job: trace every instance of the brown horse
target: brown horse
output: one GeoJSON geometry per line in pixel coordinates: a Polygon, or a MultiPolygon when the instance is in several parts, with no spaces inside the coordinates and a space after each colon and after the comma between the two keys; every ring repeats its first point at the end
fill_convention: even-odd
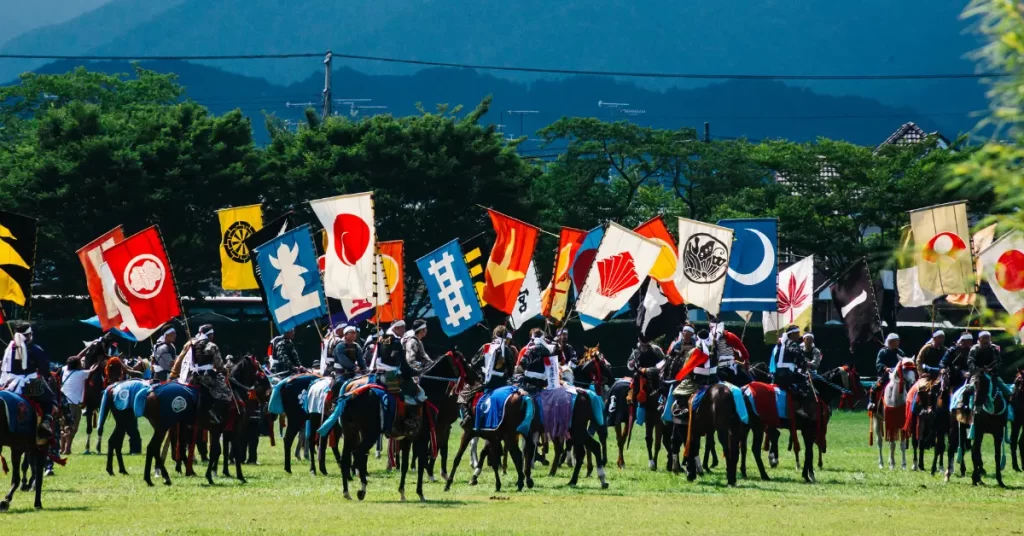
{"type": "Polygon", "coordinates": [[[983,472],[982,453],[983,437],[987,434],[992,436],[994,444],[995,466],[995,476],[999,487],[1006,487],[1002,479],[1003,455],[1003,441],[1008,415],[1008,402],[994,385],[989,373],[974,373],[969,383],[968,391],[972,391],[976,400],[965,408],[955,411],[960,414],[961,423],[969,427],[968,437],[972,440],[972,485],[977,486],[983,484],[982,479],[983,472]]]}
{"type": "MultiPolygon", "coordinates": [[[[485,440],[484,458],[488,460],[495,473],[495,491],[501,491],[501,482],[499,472],[503,451],[508,450],[517,471],[517,490],[521,491],[524,486],[533,489],[532,470],[533,458],[537,440],[543,432],[539,418],[534,418],[529,422],[524,422],[530,412],[528,406],[535,404],[523,390],[516,390],[509,397],[505,405],[504,419],[496,430],[486,431],[476,430],[472,418],[466,420],[463,426],[463,433],[459,448],[453,461],[452,470],[446,482],[445,491],[449,491],[454,481],[456,471],[462,457],[473,438],[477,437],[485,440]],[[525,449],[521,450],[518,441],[519,431],[525,431],[525,449]]],[[[471,484],[476,484],[477,478],[483,467],[483,459],[475,471],[471,484]]]]}
{"type": "Polygon", "coordinates": [[[913,452],[912,470],[926,471],[925,454],[928,449],[933,449],[931,472],[934,476],[938,470],[943,469],[943,460],[946,448],[946,437],[949,431],[949,394],[946,381],[941,377],[935,380],[921,380],[917,383],[915,396],[910,403],[905,431],[910,434],[913,452]]]}
{"type": "Polygon", "coordinates": [[[243,473],[241,463],[247,429],[253,416],[257,414],[269,398],[271,391],[270,382],[252,355],[246,355],[229,370],[227,378],[234,398],[227,410],[227,418],[218,423],[209,423],[205,412],[200,412],[200,419],[205,429],[209,432],[210,444],[208,466],[206,474],[207,481],[213,485],[213,476],[217,474],[218,459],[221,454],[220,440],[223,435],[223,450],[224,458],[223,475],[230,478],[229,465],[233,457],[235,464],[236,478],[242,483],[246,483],[243,473]]]}
{"type": "Polygon", "coordinates": [[[722,384],[715,384],[706,388],[703,399],[697,407],[692,407],[696,394],[683,401],[678,398],[671,404],[685,403],[691,406],[686,417],[677,417],[674,410],[672,432],[673,444],[672,451],[678,451],[679,447],[685,445],[682,456],[685,464],[688,481],[694,481],[697,477],[701,438],[714,434],[724,450],[728,486],[736,486],[740,441],[744,433],[731,391],[728,387],[722,384]]]}
{"type": "Polygon", "coordinates": [[[170,477],[160,453],[160,448],[165,438],[169,436],[172,447],[172,459],[178,463],[186,465],[186,476],[194,476],[191,453],[195,447],[200,425],[198,421],[200,389],[175,382],[168,382],[155,387],[136,396],[145,397],[143,413],[153,428],[153,435],[147,447],[144,479],[148,486],[153,486],[151,469],[155,466],[159,471],[165,485],[171,486],[170,477]]]}
{"type": "Polygon", "coordinates": [[[439,456],[431,456],[426,469],[431,481],[435,481],[434,472],[436,461],[440,457],[441,465],[440,478],[446,481],[448,474],[448,448],[453,425],[459,419],[460,409],[458,403],[458,396],[467,381],[469,367],[463,355],[457,350],[452,350],[442,356],[426,368],[420,376],[420,385],[427,397],[428,402],[437,408],[437,417],[435,422],[434,447],[439,456]]]}

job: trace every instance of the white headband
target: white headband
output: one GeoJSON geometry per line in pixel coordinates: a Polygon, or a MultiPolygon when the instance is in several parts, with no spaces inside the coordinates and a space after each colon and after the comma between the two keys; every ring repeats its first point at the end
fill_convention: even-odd
{"type": "Polygon", "coordinates": [[[427,325],[425,324],[422,325],[416,328],[415,329],[414,331],[418,332],[418,331],[427,329],[427,325]]]}
{"type": "Polygon", "coordinates": [[[346,327],[347,329],[347,325],[343,324],[339,324],[335,326],[334,326],[332,331],[336,333],[340,331],[343,331],[346,327]]]}
{"type": "Polygon", "coordinates": [[[689,326],[684,326],[682,330],[684,332],[688,332],[692,334],[695,334],[695,331],[693,327],[689,326]]]}
{"type": "Polygon", "coordinates": [[[973,341],[973,336],[969,333],[964,333],[959,337],[958,341],[973,341]]]}
{"type": "Polygon", "coordinates": [[[900,340],[900,338],[898,334],[894,333],[890,333],[886,338],[887,343],[894,340],[900,340]]]}
{"type": "Polygon", "coordinates": [[[794,333],[799,333],[800,331],[801,330],[797,327],[795,326],[786,331],[786,335],[794,333]]]}
{"type": "Polygon", "coordinates": [[[392,329],[406,326],[405,322],[402,320],[398,320],[394,322],[393,322],[390,327],[392,329]]]}
{"type": "Polygon", "coordinates": [[[346,334],[357,332],[357,329],[353,326],[346,326],[344,329],[343,334],[348,335],[346,334]]]}
{"type": "Polygon", "coordinates": [[[988,331],[983,331],[979,333],[978,337],[979,339],[983,337],[991,337],[991,333],[988,331]]]}
{"type": "Polygon", "coordinates": [[[813,341],[814,339],[814,335],[811,333],[805,333],[803,336],[804,339],[809,338],[813,341]]]}
{"type": "Polygon", "coordinates": [[[941,336],[945,336],[945,334],[942,330],[938,330],[934,332],[932,336],[933,338],[941,336]]]}

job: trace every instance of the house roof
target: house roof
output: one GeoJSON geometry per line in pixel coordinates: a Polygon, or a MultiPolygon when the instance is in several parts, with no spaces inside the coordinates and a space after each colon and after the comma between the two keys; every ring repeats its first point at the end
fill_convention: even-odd
{"type": "Polygon", "coordinates": [[[884,141],[875,148],[876,153],[887,145],[907,145],[921,142],[933,135],[937,136],[939,148],[945,149],[950,146],[949,140],[939,132],[927,133],[913,122],[907,122],[898,129],[884,141]]]}

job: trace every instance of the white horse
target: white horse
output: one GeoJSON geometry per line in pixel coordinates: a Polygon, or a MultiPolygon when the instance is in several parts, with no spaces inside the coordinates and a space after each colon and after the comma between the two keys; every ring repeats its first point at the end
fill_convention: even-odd
{"type": "Polygon", "coordinates": [[[872,420],[873,435],[877,437],[878,443],[879,468],[884,470],[883,445],[883,439],[890,445],[889,470],[895,469],[895,451],[897,440],[900,444],[902,464],[901,468],[905,470],[907,466],[906,457],[909,435],[903,430],[906,418],[907,393],[917,380],[917,372],[913,359],[904,357],[890,373],[889,382],[885,387],[880,400],[874,404],[873,410],[869,412],[872,420]]]}

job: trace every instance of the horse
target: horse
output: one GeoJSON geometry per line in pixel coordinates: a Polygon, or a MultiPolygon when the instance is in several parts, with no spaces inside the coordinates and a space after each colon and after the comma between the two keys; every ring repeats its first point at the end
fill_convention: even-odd
{"type": "Polygon", "coordinates": [[[971,442],[968,436],[968,427],[960,422],[969,422],[969,415],[954,409],[953,404],[962,400],[962,393],[961,389],[966,383],[962,384],[957,388],[954,383],[949,369],[943,369],[942,377],[946,387],[946,408],[948,433],[947,462],[944,477],[944,482],[949,482],[953,472],[955,464],[959,463],[960,477],[966,476],[966,468],[964,451],[971,448],[971,442]],[[954,394],[960,395],[954,400],[954,394]]]}
{"type": "Polygon", "coordinates": [[[113,459],[116,454],[120,475],[129,475],[125,468],[122,451],[124,439],[129,428],[133,426],[138,417],[133,402],[138,393],[144,390],[148,392],[151,382],[139,380],[128,380],[111,384],[104,390],[98,417],[98,437],[102,437],[107,414],[113,415],[114,421],[114,429],[108,439],[106,472],[113,477],[113,459]]]}
{"type": "Polygon", "coordinates": [[[555,476],[559,467],[564,459],[563,454],[566,442],[571,445],[574,460],[573,467],[573,475],[569,483],[570,488],[576,486],[583,463],[584,454],[597,457],[597,473],[603,490],[608,488],[604,469],[607,459],[607,429],[605,424],[603,400],[595,392],[574,387],[572,371],[567,369],[565,373],[566,383],[557,387],[541,391],[534,397],[540,409],[541,419],[545,434],[551,438],[555,451],[548,476],[555,476]],[[591,427],[595,428],[600,441],[593,439],[590,431],[591,427]]]}
{"type": "MultiPolygon", "coordinates": [[[[700,450],[701,438],[713,434],[717,435],[718,442],[723,445],[726,464],[727,484],[735,487],[737,478],[737,465],[741,435],[744,433],[731,389],[724,384],[716,383],[690,396],[686,402],[690,408],[686,419],[675,416],[674,410],[672,432],[673,444],[671,452],[677,452],[681,446],[685,445],[682,456],[685,464],[688,481],[695,481],[698,475],[698,454],[700,450]],[[695,406],[699,394],[701,401],[695,406]]],[[[670,411],[681,400],[677,400],[665,403],[671,407],[665,411],[670,411]]]]}
{"type": "Polygon", "coordinates": [[[437,409],[434,438],[434,448],[440,456],[431,456],[426,469],[431,482],[435,481],[434,470],[437,459],[440,458],[441,464],[440,476],[442,480],[447,480],[448,472],[448,448],[453,424],[459,420],[460,410],[457,397],[464,387],[468,377],[468,366],[462,353],[457,350],[451,350],[425,368],[420,377],[420,385],[427,397],[427,401],[437,409]]]}
{"type": "MultiPolygon", "coordinates": [[[[43,482],[43,469],[46,458],[49,441],[37,437],[38,416],[29,400],[12,392],[0,391],[0,446],[0,452],[5,446],[11,450],[13,471],[10,490],[0,502],[0,513],[8,512],[14,494],[22,483],[24,470],[23,461],[27,462],[32,475],[30,487],[21,486],[23,491],[35,489],[34,508],[38,510],[43,508],[41,497],[43,482]],[[10,416],[16,418],[12,423],[10,416]]],[[[0,463],[5,473],[8,469],[6,460],[0,453],[0,463]]]]}
{"type": "Polygon", "coordinates": [[[268,409],[268,413],[285,416],[286,428],[284,438],[284,471],[291,474],[291,465],[292,445],[300,431],[306,426],[308,416],[304,407],[305,394],[313,383],[321,378],[317,376],[305,373],[300,373],[289,377],[274,386],[268,409]]]}
{"type": "Polygon", "coordinates": [[[324,416],[330,414],[344,380],[328,376],[316,379],[305,391],[301,409],[306,412],[306,428],[303,434],[309,454],[310,474],[316,476],[318,462],[320,474],[327,475],[326,462],[326,451],[329,445],[332,450],[337,464],[341,468],[341,454],[339,450],[338,443],[341,437],[341,428],[337,424],[326,434],[319,434],[315,432],[322,425],[324,416]]]}
{"type": "MultiPolygon", "coordinates": [[[[567,375],[571,378],[568,382],[578,387],[588,388],[606,403],[610,394],[610,388],[614,385],[615,381],[611,368],[598,346],[592,347],[584,347],[584,354],[575,364],[570,367],[567,375]]],[[[590,477],[593,470],[593,456],[588,452],[587,457],[587,472],[586,477],[590,477]]],[[[607,431],[607,416],[602,415],[605,420],[605,431],[607,431]]],[[[607,454],[605,445],[605,458],[607,454]]]]}
{"type": "Polygon", "coordinates": [[[640,421],[642,411],[645,429],[645,439],[649,463],[649,468],[652,472],[657,470],[657,462],[662,444],[662,437],[665,431],[662,419],[658,418],[660,404],[659,395],[661,383],[661,370],[657,367],[650,367],[641,372],[638,376],[640,383],[639,388],[634,391],[636,398],[634,402],[636,409],[637,421],[640,421]]]}
{"type": "Polygon", "coordinates": [[[1021,433],[1024,426],[1024,368],[1019,368],[1013,384],[1010,400],[1010,406],[1015,416],[1012,425],[1010,437],[1013,470],[1017,472],[1021,472],[1021,467],[1018,463],[1018,453],[1022,462],[1024,462],[1024,438],[1021,433]]]}
{"type": "Polygon", "coordinates": [[[209,484],[214,485],[213,476],[217,473],[218,459],[222,450],[220,442],[223,436],[223,452],[224,458],[223,475],[230,478],[230,460],[234,460],[237,481],[246,483],[243,473],[241,463],[244,441],[251,417],[257,414],[272,392],[270,382],[252,355],[246,355],[228,370],[227,380],[232,392],[232,402],[228,405],[226,418],[217,423],[210,423],[204,414],[200,412],[200,420],[210,436],[209,456],[206,477],[209,484]]]}
{"type": "Polygon", "coordinates": [[[928,449],[934,449],[931,470],[932,476],[941,468],[946,446],[946,437],[949,431],[948,389],[944,377],[936,379],[920,379],[908,394],[908,400],[904,430],[910,436],[913,454],[912,471],[925,470],[925,454],[928,449]]]}
{"type": "MultiPolygon", "coordinates": [[[[501,492],[501,482],[499,471],[503,451],[508,449],[517,472],[517,490],[521,491],[524,486],[533,489],[532,469],[534,453],[537,441],[543,431],[539,418],[534,418],[535,403],[526,392],[513,386],[507,386],[485,393],[481,393],[472,405],[474,418],[466,419],[462,426],[463,432],[460,445],[452,464],[452,468],[445,485],[445,491],[449,491],[454,481],[456,471],[461,459],[473,438],[485,439],[485,459],[489,459],[495,475],[495,492],[501,492]],[[495,428],[478,429],[474,422],[479,411],[499,401],[499,396],[507,396],[504,403],[503,416],[499,424],[495,428]],[[520,434],[524,436],[524,449],[520,449],[518,438],[520,434]]],[[[482,460],[475,470],[470,485],[475,485],[483,466],[482,460]]]]}
{"type": "Polygon", "coordinates": [[[614,427],[618,451],[617,466],[620,470],[625,468],[624,451],[628,446],[632,424],[632,409],[629,401],[633,380],[627,376],[615,380],[608,391],[607,418],[606,424],[614,427]]]}
{"type": "Polygon", "coordinates": [[[983,436],[990,433],[994,441],[995,475],[999,487],[1005,487],[1002,478],[1002,468],[1005,463],[1003,440],[1008,417],[1009,402],[996,387],[989,372],[979,372],[972,376],[962,396],[971,396],[972,400],[964,407],[954,410],[958,415],[962,424],[969,426],[968,437],[971,441],[972,459],[972,486],[983,485],[982,477],[983,473],[982,452],[983,436]]]}
{"type": "Polygon", "coordinates": [[[840,398],[838,409],[843,410],[853,410],[860,401],[864,400],[867,396],[866,392],[860,382],[860,377],[856,370],[853,366],[843,365],[822,374],[825,379],[846,389],[850,393],[844,393],[840,398]]]}
{"type": "Polygon", "coordinates": [[[883,445],[883,437],[890,445],[889,469],[895,469],[895,454],[896,442],[900,443],[902,462],[902,469],[906,469],[906,452],[908,445],[909,433],[905,431],[907,395],[917,379],[917,372],[913,359],[904,358],[891,370],[889,380],[884,389],[878,389],[872,408],[868,411],[871,424],[869,436],[869,446],[873,444],[875,435],[878,437],[879,468],[884,470],[883,445]]]}
{"type": "Polygon", "coordinates": [[[200,426],[199,417],[200,388],[175,382],[167,382],[138,393],[134,400],[136,415],[145,416],[153,428],[153,435],[146,449],[145,473],[144,479],[148,486],[153,486],[151,469],[155,466],[166,485],[170,487],[171,481],[160,450],[165,438],[169,436],[170,444],[174,446],[171,453],[173,459],[180,466],[183,462],[186,466],[186,476],[194,476],[191,453],[195,447],[200,426]]]}

